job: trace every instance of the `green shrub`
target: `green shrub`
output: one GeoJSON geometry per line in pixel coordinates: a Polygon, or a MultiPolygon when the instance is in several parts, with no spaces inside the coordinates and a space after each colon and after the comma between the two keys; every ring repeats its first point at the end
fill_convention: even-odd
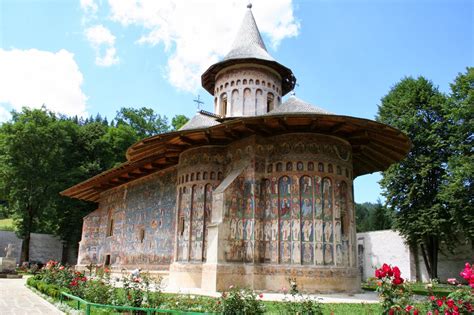
{"type": "Polygon", "coordinates": [[[220,300],[221,310],[223,314],[244,314],[248,315],[259,314],[263,314],[265,311],[265,306],[261,299],[264,296],[262,295],[257,296],[252,290],[248,289],[242,289],[235,287],[231,286],[229,292],[224,292],[222,295],[220,300]]]}

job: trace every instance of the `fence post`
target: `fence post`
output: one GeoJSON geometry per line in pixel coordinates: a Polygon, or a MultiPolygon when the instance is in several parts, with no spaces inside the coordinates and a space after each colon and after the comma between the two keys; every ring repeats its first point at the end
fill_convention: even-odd
{"type": "Polygon", "coordinates": [[[77,300],[77,309],[80,310],[80,302],[81,301],[77,300]]]}
{"type": "Polygon", "coordinates": [[[86,304],[86,315],[90,315],[91,313],[91,305],[90,304],[86,304]]]}

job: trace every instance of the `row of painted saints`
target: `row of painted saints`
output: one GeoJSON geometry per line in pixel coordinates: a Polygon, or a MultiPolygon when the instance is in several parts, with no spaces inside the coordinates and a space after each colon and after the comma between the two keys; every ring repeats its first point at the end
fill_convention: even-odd
{"type": "MultiPolygon", "coordinates": [[[[314,176],[292,177],[284,176],[277,180],[273,178],[263,182],[262,193],[256,203],[261,204],[264,209],[262,218],[256,220],[250,216],[244,215],[248,212],[253,213],[255,208],[253,194],[250,183],[240,182],[234,189],[229,206],[237,208],[229,213],[229,238],[227,244],[226,257],[229,261],[252,260],[262,260],[270,262],[313,264],[345,264],[349,250],[348,227],[344,229],[346,233],[342,234],[341,211],[348,214],[347,185],[341,181],[334,188],[331,179],[314,176]]],[[[207,241],[207,226],[210,221],[212,190],[211,185],[196,187],[182,191],[178,227],[178,260],[205,260],[207,241]]]]}
{"type": "MultiPolygon", "coordinates": [[[[341,213],[349,216],[347,186],[346,182],[339,182],[334,186],[329,178],[303,176],[302,178],[284,176],[277,180],[273,178],[264,182],[261,201],[264,206],[264,215],[261,221],[240,216],[232,211],[229,221],[230,233],[226,256],[228,260],[257,259],[255,255],[264,256],[263,260],[269,262],[315,264],[346,264],[348,260],[349,245],[348,234],[350,227],[346,226],[343,231],[341,213]],[[256,248],[253,241],[256,241],[256,248]]],[[[243,197],[237,192],[235,199],[239,199],[243,197]]]]}

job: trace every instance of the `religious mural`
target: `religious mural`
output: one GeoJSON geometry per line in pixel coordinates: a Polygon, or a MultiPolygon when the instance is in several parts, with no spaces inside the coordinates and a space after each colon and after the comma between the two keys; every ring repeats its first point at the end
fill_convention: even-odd
{"type": "Polygon", "coordinates": [[[92,213],[84,219],[84,230],[83,237],[80,243],[80,249],[78,263],[84,265],[91,264],[104,264],[108,255],[111,264],[126,266],[131,265],[147,265],[157,268],[161,265],[168,265],[173,260],[173,245],[174,237],[176,192],[175,188],[176,172],[172,171],[165,174],[156,174],[120,188],[113,190],[103,197],[98,210],[92,213]]]}

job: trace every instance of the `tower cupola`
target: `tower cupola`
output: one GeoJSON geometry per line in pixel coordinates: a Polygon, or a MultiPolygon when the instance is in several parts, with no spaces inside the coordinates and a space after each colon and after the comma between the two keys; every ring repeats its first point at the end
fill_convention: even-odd
{"type": "Polygon", "coordinates": [[[214,112],[222,117],[254,116],[264,114],[281,105],[281,98],[295,87],[296,79],[291,70],[277,62],[268,52],[259,31],[249,4],[241,26],[229,52],[221,61],[209,67],[202,76],[202,85],[208,92],[214,96],[214,112]]]}

